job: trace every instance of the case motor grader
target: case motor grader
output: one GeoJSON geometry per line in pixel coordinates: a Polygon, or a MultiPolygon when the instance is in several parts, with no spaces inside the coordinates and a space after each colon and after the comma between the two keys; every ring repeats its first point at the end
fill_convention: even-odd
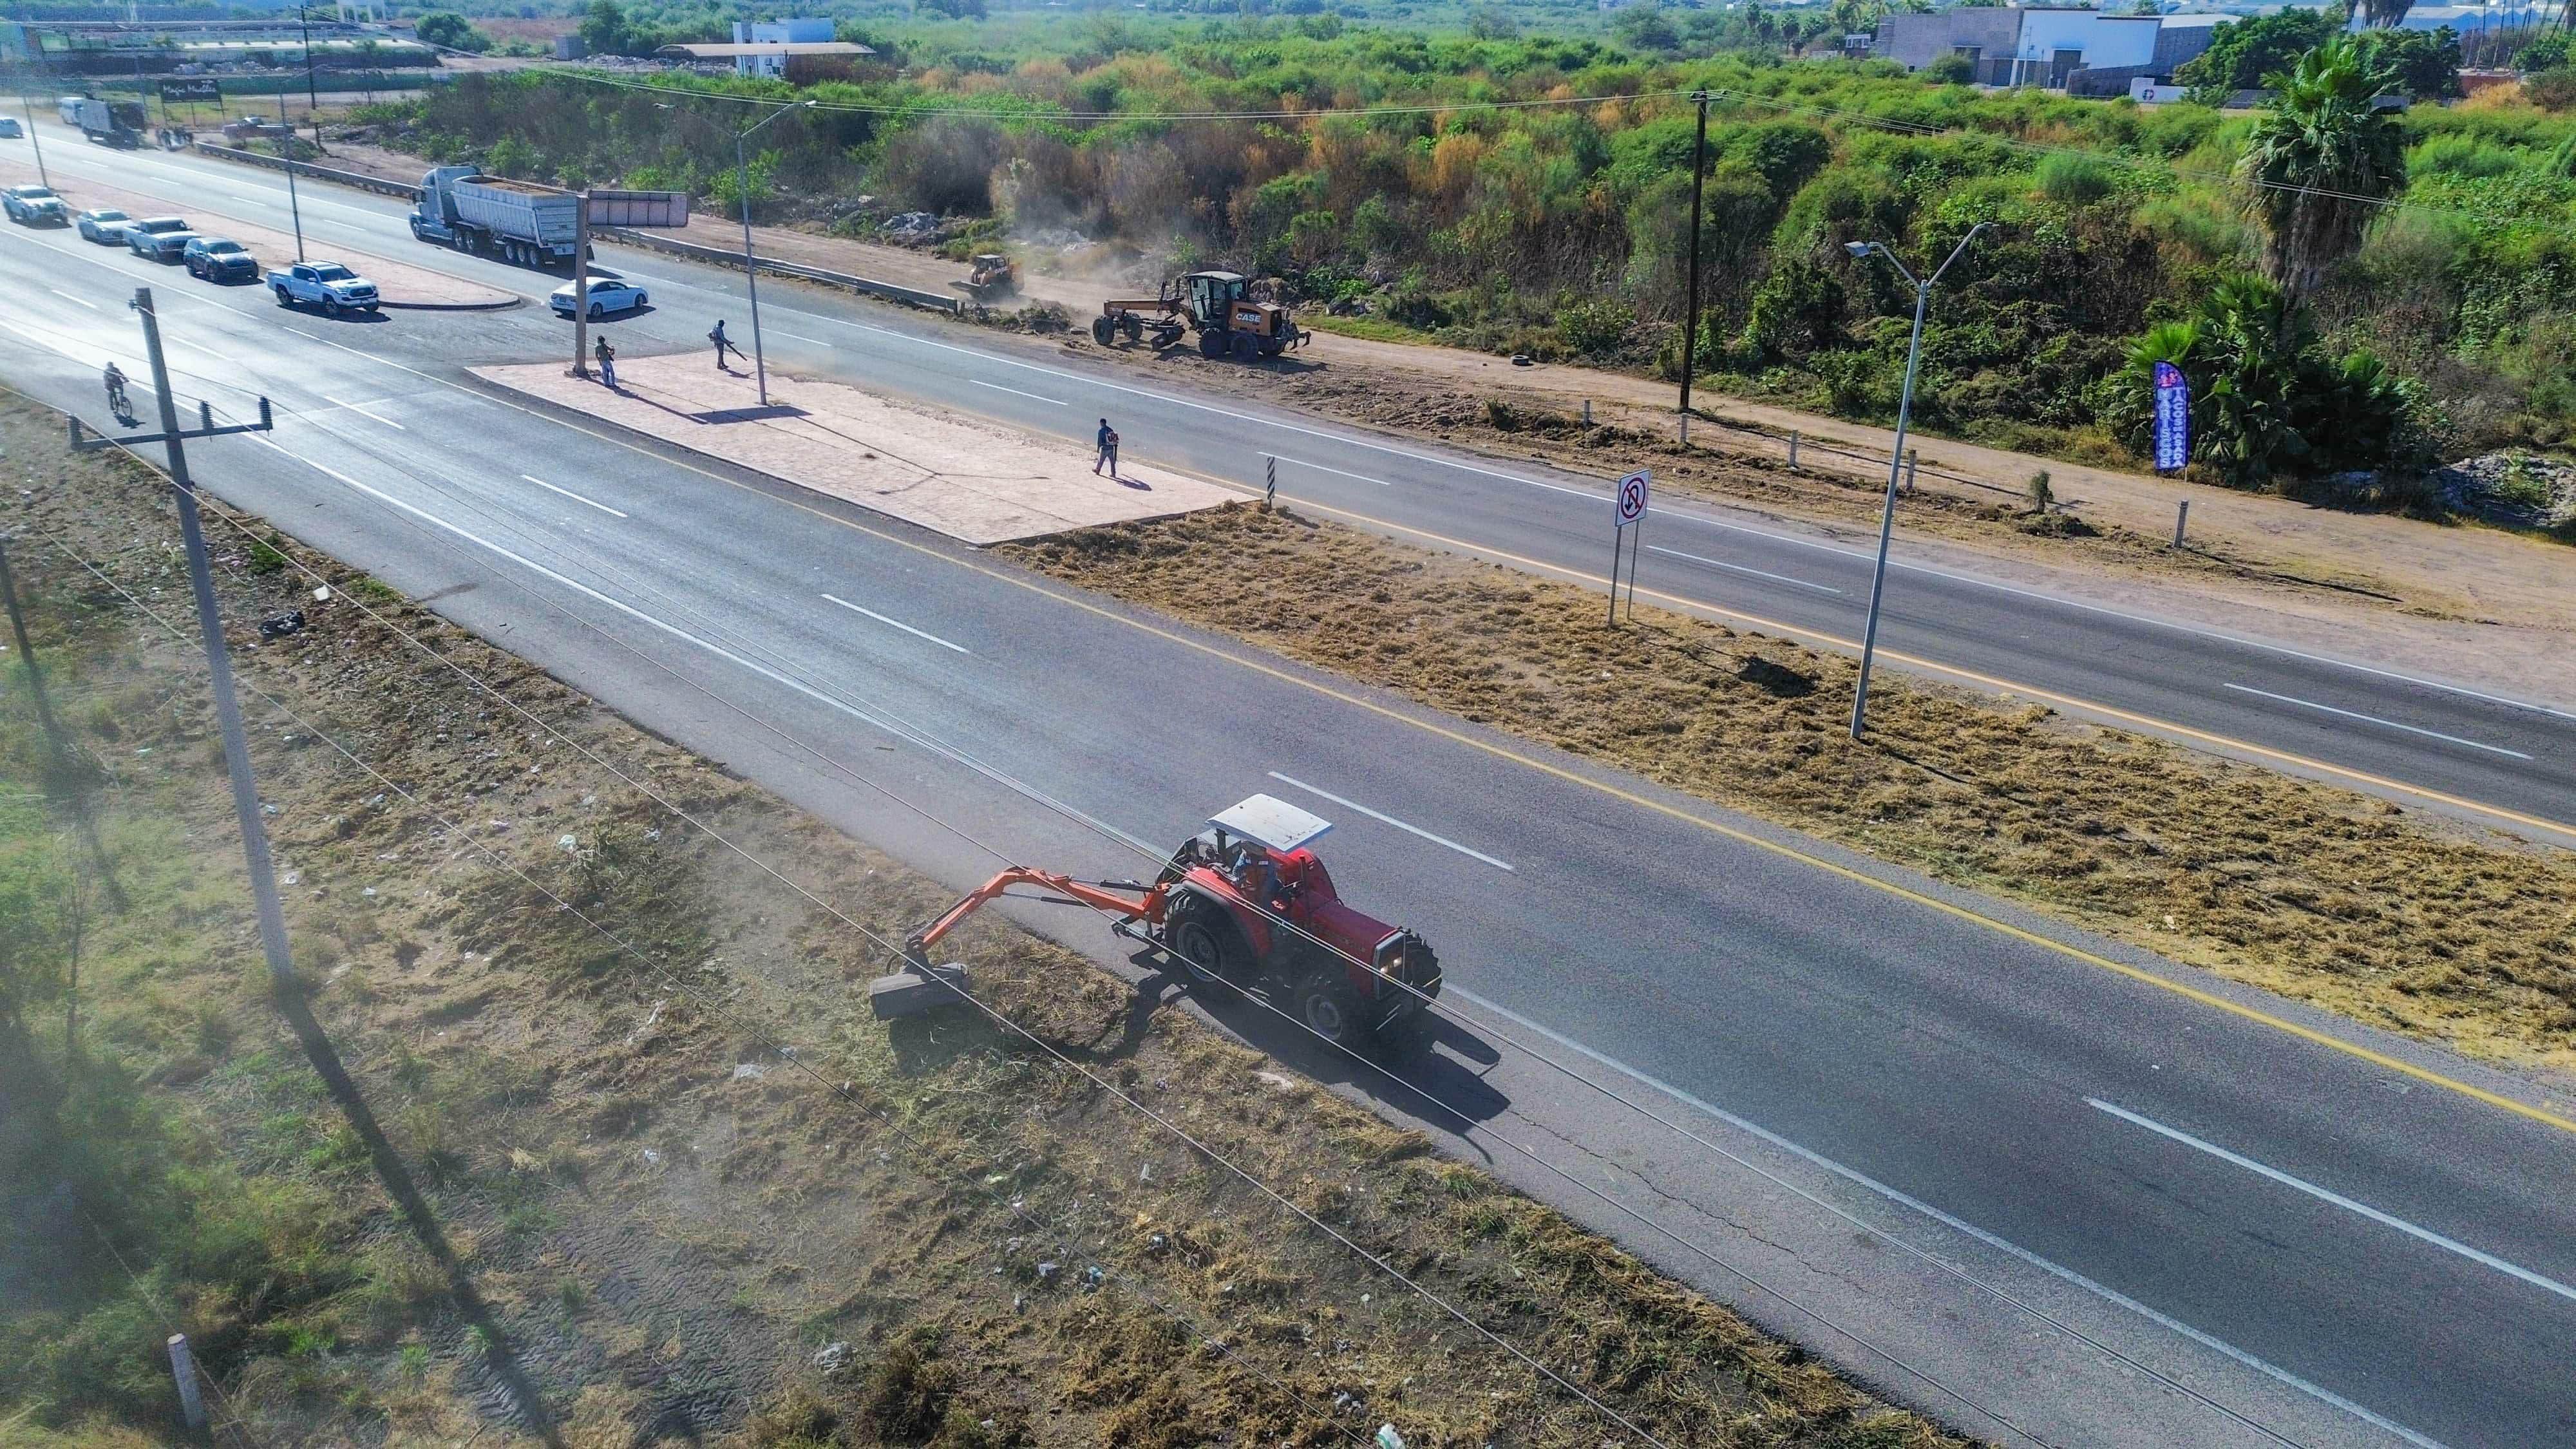
{"type": "Polygon", "coordinates": [[[965,292],[979,304],[1013,296],[1018,292],[1016,266],[1006,255],[998,253],[977,254],[972,260],[969,277],[961,280],[952,280],[949,285],[965,292]]]}
{"type": "Polygon", "coordinates": [[[1286,308],[1276,303],[1249,300],[1247,279],[1240,274],[1218,271],[1193,272],[1166,284],[1154,299],[1110,299],[1090,325],[1093,340],[1105,349],[1123,339],[1129,346],[1147,342],[1158,351],[1177,345],[1188,332],[1196,331],[1201,355],[1212,360],[1228,357],[1246,363],[1273,357],[1309,341],[1311,334],[1297,326],[1286,308]]]}
{"type": "Polygon", "coordinates": [[[1272,796],[1256,795],[1209,819],[1205,829],[1178,849],[1151,886],[1135,881],[1080,881],[1059,873],[1016,866],[1001,872],[907,938],[905,968],[869,984],[870,1009],[878,1019],[897,1019],[964,1002],[968,984],[963,963],[931,964],[930,950],[981,907],[1023,885],[1043,893],[1011,897],[1090,907],[1113,916],[1112,932],[1159,948],[1201,980],[1224,980],[1267,1001],[1334,1045],[1392,1051],[1417,1040],[1442,979],[1436,955],[1417,933],[1388,925],[1344,902],[1310,843],[1331,828],[1328,822],[1272,796]]]}

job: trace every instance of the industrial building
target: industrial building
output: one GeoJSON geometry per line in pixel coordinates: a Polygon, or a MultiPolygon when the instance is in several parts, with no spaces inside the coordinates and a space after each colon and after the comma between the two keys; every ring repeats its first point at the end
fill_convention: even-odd
{"type": "Polygon", "coordinates": [[[1970,61],[1976,83],[2001,86],[2030,85],[2082,95],[2127,94],[2132,79],[2162,80],[2207,49],[2217,24],[2237,18],[2225,15],[2132,15],[2107,13],[2095,8],[1971,7],[1928,13],[1890,13],[1881,20],[1871,53],[1917,70],[1946,55],[1962,55],[1970,61]]]}

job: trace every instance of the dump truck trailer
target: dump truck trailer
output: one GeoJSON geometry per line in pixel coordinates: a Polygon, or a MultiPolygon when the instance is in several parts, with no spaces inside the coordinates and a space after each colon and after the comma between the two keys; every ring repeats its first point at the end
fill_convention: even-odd
{"type": "Polygon", "coordinates": [[[417,240],[498,257],[519,265],[550,267],[571,265],[577,245],[579,197],[564,191],[480,174],[472,167],[438,167],[425,174],[410,227],[417,240]]]}

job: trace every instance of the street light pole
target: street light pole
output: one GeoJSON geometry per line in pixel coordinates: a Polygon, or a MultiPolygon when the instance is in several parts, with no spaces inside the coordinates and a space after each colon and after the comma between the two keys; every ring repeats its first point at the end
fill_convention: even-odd
{"type": "Polygon", "coordinates": [[[1691,391],[1699,326],[1703,180],[1705,165],[1705,147],[1710,95],[1705,89],[1693,93],[1697,114],[1693,159],[1691,223],[1686,271],[1686,301],[1680,364],[1679,412],[1686,418],[1691,410],[1691,391]]]}
{"type": "Polygon", "coordinates": [[[765,362],[757,297],[756,268],[751,227],[751,200],[748,186],[747,143],[750,136],[790,111],[811,108],[817,103],[810,100],[791,106],[783,106],[737,135],[738,183],[747,287],[755,344],[754,353],[758,397],[763,408],[769,403],[766,391],[765,362]]]}
{"type": "Polygon", "coordinates": [[[1918,369],[1924,324],[1931,290],[1979,232],[1991,223],[1981,222],[1974,225],[1930,278],[1919,281],[1884,243],[1875,242],[1847,242],[1846,250],[1855,260],[1865,260],[1873,251],[1894,266],[1916,290],[1917,299],[1883,510],[1850,733],[1855,742],[1863,738],[1869,680],[1872,669],[1891,539],[1893,514],[1904,460],[1911,401],[1918,369]]]}

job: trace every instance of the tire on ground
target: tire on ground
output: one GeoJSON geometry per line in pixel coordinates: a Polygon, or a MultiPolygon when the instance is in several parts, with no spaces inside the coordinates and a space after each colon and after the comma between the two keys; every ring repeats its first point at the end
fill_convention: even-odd
{"type": "Polygon", "coordinates": [[[1226,355],[1227,334],[1221,330],[1211,329],[1201,332],[1199,339],[1199,349],[1202,356],[1209,360],[1220,360],[1226,355]]]}
{"type": "Polygon", "coordinates": [[[1306,975],[1292,988],[1287,1006],[1291,1014],[1316,1036],[1333,1045],[1357,1049],[1367,1045],[1370,1036],[1364,1004],[1339,966],[1329,966],[1306,975]]]}
{"type": "Polygon", "coordinates": [[[1116,326],[1113,320],[1104,315],[1093,320],[1091,327],[1093,339],[1097,345],[1106,348],[1113,344],[1116,334],[1116,326]]]}
{"type": "Polygon", "coordinates": [[[1185,892],[1174,896],[1163,927],[1164,947],[1198,978],[1239,980],[1248,951],[1234,922],[1221,909],[1199,896],[1185,892]]]}

